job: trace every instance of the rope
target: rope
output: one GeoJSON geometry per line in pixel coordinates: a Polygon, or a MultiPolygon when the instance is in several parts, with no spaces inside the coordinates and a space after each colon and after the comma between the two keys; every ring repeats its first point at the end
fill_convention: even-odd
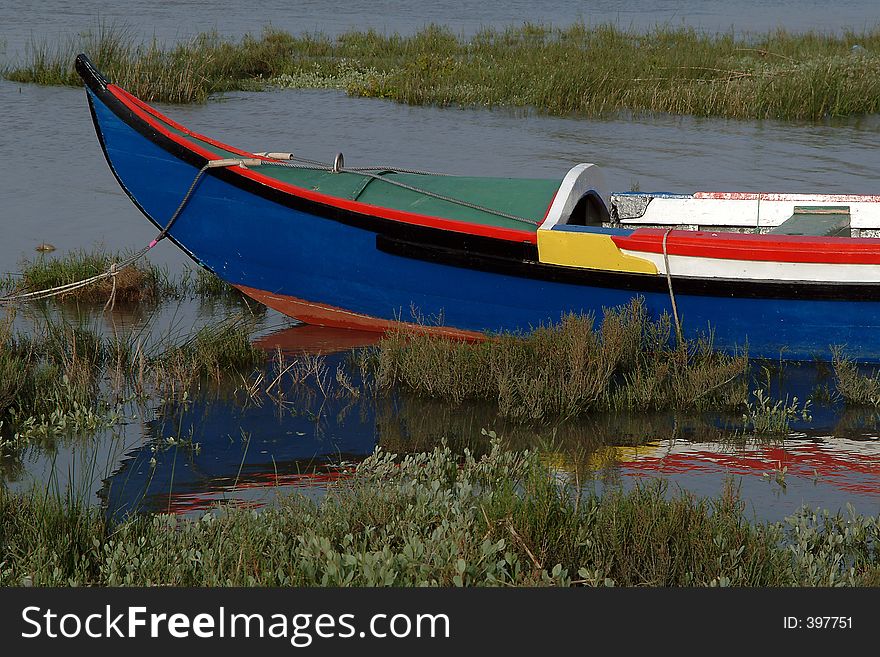
{"type": "Polygon", "coordinates": [[[37,291],[13,294],[0,297],[0,305],[5,305],[17,302],[39,300],[72,292],[112,276],[114,278],[119,271],[132,264],[146,253],[150,247],[146,247],[120,263],[112,263],[107,271],[81,280],[37,291]]]}
{"type": "Polygon", "coordinates": [[[166,225],[148,245],[121,262],[115,262],[111,264],[107,271],[76,281],[41,290],[11,294],[0,297],[0,306],[27,301],[34,301],[71,293],[107,278],[112,278],[112,285],[111,293],[105,308],[112,310],[115,304],[116,288],[116,277],[118,273],[141,258],[160,241],[164,238],[189,201],[198,183],[208,169],[221,166],[240,165],[246,162],[260,161],[236,159],[234,160],[216,160],[210,161],[199,170],[189,187],[182,200],[166,225]]]}
{"type": "Polygon", "coordinates": [[[531,219],[498,210],[460,199],[427,190],[382,176],[373,171],[388,171],[396,173],[407,173],[419,175],[449,175],[447,174],[435,174],[423,171],[390,167],[359,167],[355,168],[340,166],[336,167],[317,161],[304,158],[293,158],[300,162],[293,162],[261,161],[262,166],[274,166],[299,169],[320,170],[329,172],[350,173],[366,176],[376,180],[443,201],[512,220],[537,226],[539,222],[531,219]]]}
{"type": "Polygon", "coordinates": [[[756,228],[755,233],[760,235],[760,206],[762,194],[759,192],[757,196],[757,209],[756,224],[756,228]]]}
{"type": "Polygon", "coordinates": [[[677,341],[679,345],[683,344],[681,327],[677,310],[677,306],[673,289],[668,256],[667,247],[667,238],[669,234],[675,228],[669,228],[664,233],[662,241],[662,246],[667,284],[673,312],[676,330],[677,341]]]}
{"type": "Polygon", "coordinates": [[[39,300],[70,293],[108,278],[112,278],[112,288],[105,310],[112,310],[115,304],[117,274],[126,267],[131,265],[142,257],[160,241],[166,237],[169,231],[189,202],[198,184],[208,169],[231,166],[259,166],[266,165],[292,168],[309,169],[358,174],[427,196],[505,218],[534,225],[540,222],[413,186],[402,182],[386,178],[374,171],[386,171],[422,175],[449,176],[446,174],[392,167],[342,167],[341,153],[337,160],[340,166],[332,166],[319,161],[296,157],[291,154],[289,161],[276,161],[253,158],[231,158],[211,160],[199,169],[182,199],[167,223],[148,245],[123,261],[111,263],[107,271],[81,280],[36,291],[15,293],[0,297],[0,306],[21,302],[39,300]]]}

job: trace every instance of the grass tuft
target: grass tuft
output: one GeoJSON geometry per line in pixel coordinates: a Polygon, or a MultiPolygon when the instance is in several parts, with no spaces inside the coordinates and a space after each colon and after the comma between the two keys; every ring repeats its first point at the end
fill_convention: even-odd
{"type": "Polygon", "coordinates": [[[746,403],[747,412],[742,416],[745,429],[759,436],[782,436],[788,434],[791,430],[791,424],[799,418],[808,423],[812,418],[810,411],[811,400],[807,400],[800,406],[797,397],[793,397],[790,402],[787,396],[782,400],[775,401],[768,397],[762,389],[755,389],[754,393],[755,403],[746,403]]]}
{"type": "Polygon", "coordinates": [[[351,95],[384,98],[415,105],[506,107],[528,107],[544,114],[601,117],[621,112],[820,121],[828,118],[880,112],[880,27],[838,35],[813,32],[797,34],[776,30],[761,34],[704,33],[688,27],[658,26],[642,32],[609,25],[553,27],[529,23],[505,29],[486,28],[469,39],[433,24],[410,36],[380,34],[372,30],[342,34],[333,39],[321,34],[293,35],[267,27],[260,37],[247,36],[235,42],[210,32],[180,44],[141,43],[125,28],[108,23],[64,43],[33,43],[25,63],[4,73],[14,81],[77,86],[80,82],[72,67],[76,52],[87,52],[111,79],[145,100],[182,103],[203,102],[213,93],[271,86],[345,89],[351,95]]]}
{"type": "Polygon", "coordinates": [[[880,408],[880,376],[875,371],[870,374],[862,372],[854,361],[845,357],[841,349],[834,350],[832,364],[836,381],[837,392],[843,397],[847,405],[854,406],[880,408]]]}
{"type": "Polygon", "coordinates": [[[251,343],[250,336],[254,328],[252,319],[245,316],[229,318],[221,322],[203,327],[182,342],[171,346],[148,360],[159,389],[186,389],[205,377],[218,381],[228,375],[245,375],[266,361],[266,353],[251,343]]]}
{"type": "Polygon", "coordinates": [[[713,350],[709,338],[671,347],[669,317],[650,322],[641,299],[619,309],[606,310],[598,327],[592,316],[568,315],[558,325],[542,327],[525,336],[505,335],[474,343],[423,335],[404,328],[392,331],[360,361],[363,367],[374,374],[377,389],[387,391],[399,386],[418,394],[456,404],[466,401],[495,401],[502,416],[533,420],[554,417],[577,417],[595,411],[678,409],[705,410],[734,410],[746,403],[748,395],[748,359],[746,355],[726,355],[713,350]]]}
{"type": "Polygon", "coordinates": [[[104,337],[89,329],[64,322],[48,321],[26,336],[13,330],[13,316],[0,321],[0,445],[23,446],[33,439],[57,435],[90,435],[113,424],[119,419],[114,405],[129,393],[139,396],[160,393],[168,395],[183,394],[211,379],[216,385],[242,378],[266,362],[266,353],[249,342],[256,323],[252,317],[231,317],[175,341],[162,341],[150,346],[142,345],[140,332],[104,337]]]}
{"type": "MultiPolygon", "coordinates": [[[[77,250],[58,258],[42,257],[23,263],[21,270],[21,278],[16,281],[14,292],[40,291],[80,281],[109,271],[111,266],[126,259],[127,255],[107,253],[99,250],[93,251],[77,250]]],[[[170,285],[165,275],[156,267],[136,263],[119,270],[115,277],[115,300],[119,303],[155,303],[170,285]]],[[[114,291],[114,281],[109,277],[82,288],[59,295],[59,300],[74,300],[86,302],[106,302],[114,291]]]]}

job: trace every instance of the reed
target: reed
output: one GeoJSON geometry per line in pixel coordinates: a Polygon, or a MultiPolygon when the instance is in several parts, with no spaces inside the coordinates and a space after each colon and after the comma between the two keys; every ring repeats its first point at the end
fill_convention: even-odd
{"type": "Polygon", "coordinates": [[[836,36],[812,33],[792,34],[782,31],[738,38],[730,34],[704,34],[689,28],[657,27],[642,34],[605,25],[590,27],[580,24],[562,29],[530,24],[505,30],[486,30],[467,42],[439,28],[432,28],[406,42],[411,50],[398,66],[372,84],[350,91],[416,104],[532,107],[543,113],[562,115],[605,116],[622,111],[739,118],[817,119],[876,112],[880,103],[880,86],[871,78],[880,66],[880,30],[836,36]]]}
{"type": "Polygon", "coordinates": [[[564,27],[530,24],[504,29],[486,29],[467,39],[441,26],[431,25],[412,35],[351,32],[332,39],[322,34],[293,35],[272,29],[234,42],[209,32],[187,42],[167,46],[139,42],[128,29],[106,24],[60,45],[35,43],[22,66],[5,70],[7,79],[44,84],[80,84],[71,66],[76,52],[87,51],[112,79],[148,101],[203,102],[210,94],[239,89],[262,89],[268,86],[344,89],[354,95],[385,98],[409,104],[531,108],[543,114],[600,117],[622,112],[819,121],[831,117],[876,113],[880,108],[880,28],[837,35],[811,32],[797,34],[779,30],[763,34],[703,33],[691,28],[660,26],[645,31],[579,23],[564,27]]]}
{"type": "Polygon", "coordinates": [[[251,315],[252,317],[265,316],[268,310],[266,306],[253,300],[238,289],[215,274],[204,268],[200,268],[196,271],[194,280],[191,276],[191,270],[187,270],[181,280],[172,282],[173,287],[178,290],[180,295],[190,294],[194,295],[207,306],[205,310],[213,315],[218,309],[228,314],[230,310],[251,315]]]}
{"type": "MultiPolygon", "coordinates": [[[[173,276],[165,269],[152,264],[148,259],[144,258],[117,271],[115,285],[110,278],[102,279],[84,287],[62,293],[55,297],[62,302],[73,301],[89,304],[106,304],[113,295],[115,303],[149,305],[172,298],[196,298],[207,301],[221,301],[224,305],[246,307],[253,314],[264,312],[264,307],[250,300],[236,288],[205,269],[184,269],[181,275],[173,276]]],[[[112,265],[127,260],[130,254],[109,252],[100,248],[88,250],[79,249],[54,258],[43,255],[20,263],[20,271],[0,279],[0,289],[10,294],[47,290],[83,280],[109,271],[112,265]]]]}
{"type": "Polygon", "coordinates": [[[194,291],[201,297],[210,299],[223,298],[229,295],[241,294],[237,289],[230,285],[208,270],[201,268],[197,270],[195,280],[193,286],[194,291]]]}
{"type": "Polygon", "coordinates": [[[266,353],[251,343],[250,336],[254,328],[253,319],[245,316],[232,316],[218,323],[201,328],[182,341],[170,345],[157,353],[147,356],[148,366],[158,389],[165,391],[178,391],[187,389],[207,378],[219,383],[225,378],[233,378],[248,374],[267,360],[266,353]]]}
{"type": "Polygon", "coordinates": [[[106,354],[104,342],[91,331],[69,326],[47,326],[43,332],[33,336],[24,336],[13,332],[11,317],[0,323],[0,426],[0,441],[10,431],[53,433],[55,428],[63,423],[73,426],[93,424],[97,419],[99,373],[103,365],[106,354]]]}
{"type": "Polygon", "coordinates": [[[710,338],[672,346],[669,317],[649,321],[642,299],[617,309],[606,310],[598,327],[591,315],[568,315],[555,326],[541,327],[525,336],[505,335],[474,343],[423,335],[404,328],[392,331],[360,361],[366,373],[372,373],[379,391],[388,391],[400,387],[428,397],[442,399],[454,404],[474,400],[495,401],[502,416],[533,420],[555,417],[577,417],[595,411],[679,409],[706,410],[736,410],[748,401],[748,359],[746,355],[726,355],[712,349],[710,338]]]}
{"type": "Polygon", "coordinates": [[[880,407],[880,376],[876,371],[867,373],[852,360],[846,357],[841,350],[836,350],[833,354],[832,364],[835,377],[837,391],[848,405],[858,407],[871,407],[876,408],[880,407]]]}
{"type": "Polygon", "coordinates": [[[504,452],[496,441],[484,457],[456,456],[446,446],[401,458],[379,451],[362,463],[349,481],[331,490],[321,504],[296,495],[262,511],[225,507],[190,520],[166,516],[138,516],[113,526],[96,510],[40,492],[22,496],[0,491],[0,585],[355,586],[606,586],[792,586],[871,585],[877,582],[880,519],[848,513],[834,515],[805,509],[782,523],[749,523],[735,487],[708,501],[670,493],[661,485],[649,485],[602,496],[575,496],[541,465],[540,454],[504,452]]]}
{"type": "Polygon", "coordinates": [[[215,388],[237,381],[266,362],[266,354],[249,341],[255,323],[252,317],[233,316],[214,325],[204,327],[190,334],[145,345],[139,333],[115,333],[110,338],[79,325],[49,320],[25,334],[14,331],[12,317],[7,317],[0,324],[0,445],[21,447],[36,438],[60,435],[90,435],[115,423],[119,419],[116,407],[131,394],[138,397],[183,394],[208,383],[215,388]]]}

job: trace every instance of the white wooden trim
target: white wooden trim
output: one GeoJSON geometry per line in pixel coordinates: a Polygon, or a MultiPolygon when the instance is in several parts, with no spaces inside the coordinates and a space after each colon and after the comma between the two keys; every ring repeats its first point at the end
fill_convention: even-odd
{"type": "MultiPolygon", "coordinates": [[[[601,198],[604,188],[604,176],[599,168],[595,164],[589,163],[582,163],[569,170],[559,187],[549,210],[539,229],[549,230],[558,224],[565,224],[580,199],[591,190],[597,191],[601,198]]],[[[603,198],[603,202],[607,203],[607,199],[603,198]]]]}

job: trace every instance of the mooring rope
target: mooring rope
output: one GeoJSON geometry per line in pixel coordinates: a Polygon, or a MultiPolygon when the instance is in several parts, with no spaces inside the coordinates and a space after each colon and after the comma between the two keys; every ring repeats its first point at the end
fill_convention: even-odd
{"type": "Polygon", "coordinates": [[[145,247],[138,252],[121,262],[112,264],[108,270],[99,274],[77,281],[37,291],[17,293],[0,297],[0,306],[18,302],[39,300],[64,294],[70,293],[109,277],[114,277],[123,269],[132,264],[146,253],[152,247],[145,247]]]}
{"type": "Polygon", "coordinates": [[[208,161],[196,174],[179,204],[166,224],[149,244],[121,262],[113,262],[106,271],[81,280],[36,291],[20,292],[0,296],[0,306],[29,301],[34,301],[71,293],[108,278],[112,278],[112,289],[104,311],[114,308],[116,293],[116,277],[120,271],[133,264],[164,239],[191,199],[198,184],[208,169],[232,166],[275,166],[358,174],[434,198],[505,218],[535,225],[539,222],[431,191],[384,177],[374,171],[387,171],[420,175],[435,175],[446,176],[450,174],[434,173],[417,170],[392,167],[341,167],[341,154],[337,156],[337,163],[330,165],[319,161],[290,155],[287,161],[266,160],[254,158],[227,158],[208,161]]]}
{"type": "Polygon", "coordinates": [[[667,247],[667,237],[674,227],[667,229],[664,233],[662,241],[662,246],[667,284],[672,307],[676,330],[677,341],[680,346],[682,343],[682,334],[681,327],[677,310],[677,306],[672,284],[667,247]]]}
{"type": "Polygon", "coordinates": [[[133,264],[142,257],[160,241],[164,238],[191,198],[195,188],[207,169],[235,164],[242,164],[242,159],[233,160],[218,160],[210,161],[199,170],[179,205],[166,225],[148,245],[127,258],[120,262],[112,262],[106,271],[80,280],[36,291],[21,292],[0,296],[0,306],[10,305],[16,303],[39,300],[71,293],[105,279],[112,278],[113,283],[110,296],[104,310],[114,308],[116,291],[116,276],[124,269],[133,264]]]}
{"type": "Polygon", "coordinates": [[[446,176],[450,174],[440,174],[417,170],[392,167],[347,167],[327,164],[319,161],[296,157],[291,157],[297,162],[289,161],[282,161],[260,160],[261,165],[300,169],[319,170],[337,173],[349,173],[366,176],[379,181],[440,200],[515,221],[537,226],[540,222],[520,216],[421,188],[399,181],[387,178],[374,171],[385,171],[421,175],[437,175],[446,176]]]}

